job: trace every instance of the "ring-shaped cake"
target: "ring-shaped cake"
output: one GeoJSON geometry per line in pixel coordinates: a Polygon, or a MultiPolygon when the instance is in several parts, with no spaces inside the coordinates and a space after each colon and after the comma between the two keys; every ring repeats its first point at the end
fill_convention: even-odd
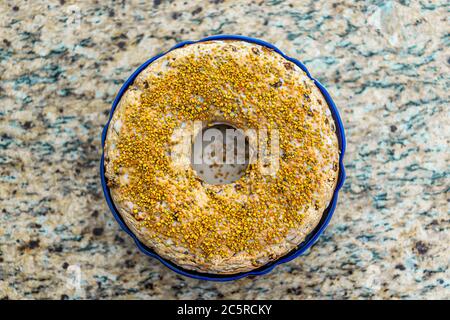
{"type": "Polygon", "coordinates": [[[332,198],[338,180],[340,152],[335,123],[327,103],[316,85],[301,68],[270,48],[250,42],[235,40],[213,40],[190,44],[169,52],[149,64],[135,79],[122,96],[108,126],[104,148],[105,179],[115,206],[126,224],[141,242],[165,259],[186,270],[212,274],[234,274],[253,270],[276,260],[295,249],[317,226],[332,198]],[[180,141],[179,129],[191,129],[196,134],[194,124],[197,120],[207,124],[228,123],[239,129],[269,132],[266,139],[271,140],[271,132],[278,132],[279,162],[275,173],[265,174],[259,159],[249,165],[238,180],[225,184],[211,184],[201,179],[194,169],[173,160],[173,149],[180,141]]]}

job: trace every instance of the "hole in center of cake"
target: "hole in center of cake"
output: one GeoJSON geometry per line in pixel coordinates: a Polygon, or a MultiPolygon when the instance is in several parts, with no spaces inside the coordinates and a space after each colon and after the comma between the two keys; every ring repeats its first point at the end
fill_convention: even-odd
{"type": "Polygon", "coordinates": [[[239,129],[228,123],[220,122],[214,122],[205,126],[195,138],[192,148],[191,157],[191,165],[199,177],[205,182],[209,184],[218,185],[229,184],[239,179],[244,174],[249,163],[249,145],[248,140],[243,130],[239,129]]]}

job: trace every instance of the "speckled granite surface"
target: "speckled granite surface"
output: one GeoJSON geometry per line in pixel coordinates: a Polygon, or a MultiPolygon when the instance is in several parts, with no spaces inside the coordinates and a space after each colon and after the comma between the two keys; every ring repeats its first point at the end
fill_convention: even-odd
{"type": "Polygon", "coordinates": [[[449,87],[450,44],[448,34],[448,5],[446,1],[354,1],[325,2],[308,1],[206,2],[200,5],[183,2],[106,1],[101,5],[75,4],[65,1],[53,2],[41,1],[0,1],[0,298],[201,298],[297,299],[318,298],[450,298],[449,255],[449,87]],[[103,198],[99,179],[100,135],[112,101],[122,82],[146,59],[180,41],[220,33],[237,33],[261,38],[277,45],[288,54],[303,60],[312,73],[328,88],[340,109],[348,139],[346,162],[348,174],[333,220],[321,239],[305,256],[277,268],[269,275],[226,283],[205,282],[179,277],[156,261],[141,254],[113,219],[103,198]]]}

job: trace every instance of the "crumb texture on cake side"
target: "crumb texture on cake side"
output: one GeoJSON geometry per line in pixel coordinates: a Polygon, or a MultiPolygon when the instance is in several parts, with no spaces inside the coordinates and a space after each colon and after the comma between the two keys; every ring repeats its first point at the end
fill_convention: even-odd
{"type": "Polygon", "coordinates": [[[317,225],[330,202],[337,182],[339,150],[334,121],[327,104],[320,91],[301,69],[275,52],[262,46],[242,41],[210,41],[185,46],[171,51],[155,61],[142,71],[123,95],[109,124],[105,145],[105,174],[114,204],[128,226],[143,244],[154,250],[157,254],[183,268],[205,273],[231,274],[253,270],[279,258],[296,248],[317,225]],[[175,165],[170,156],[175,130],[196,120],[208,122],[225,121],[241,129],[278,129],[281,152],[279,169],[274,177],[262,174],[257,164],[249,165],[244,175],[233,183],[222,185],[211,185],[201,181],[194,170],[175,165]]]}

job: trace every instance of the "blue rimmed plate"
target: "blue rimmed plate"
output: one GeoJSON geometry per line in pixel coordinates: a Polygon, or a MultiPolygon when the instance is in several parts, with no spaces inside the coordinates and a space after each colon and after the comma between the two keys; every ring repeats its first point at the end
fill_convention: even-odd
{"type": "Polygon", "coordinates": [[[104,195],[108,205],[114,217],[122,229],[131,236],[140,250],[145,254],[157,259],[163,264],[172,270],[182,275],[197,279],[219,281],[227,281],[236,280],[251,275],[262,275],[271,271],[275,266],[289,261],[301,255],[316,242],[327,226],[334,212],[338,197],[338,193],[344,182],[345,178],[345,172],[343,161],[346,145],[345,135],[343,125],[339,115],[338,110],[330,95],[321,83],[313,78],[305,66],[299,61],[286,55],[273,45],[261,40],[244,36],[236,35],[217,35],[204,38],[197,41],[185,41],[178,44],[165,53],[156,56],[150,59],[140,66],[126,81],[121,88],[112,105],[108,121],[102,132],[102,149],[104,149],[105,140],[109,124],[115,109],[119,103],[122,96],[138,75],[143,70],[154,61],[172,50],[182,47],[189,44],[213,40],[239,40],[253,43],[267,47],[275,51],[281,55],[286,59],[299,66],[316,85],[320,90],[327,102],[335,122],[340,151],[339,164],[339,172],[337,184],[331,201],[329,205],[325,210],[319,223],[316,227],[297,248],[275,261],[269,263],[257,269],[247,272],[229,275],[225,275],[202,273],[184,269],[169,261],[161,257],[141,242],[132,232],[125,223],[115,206],[111,197],[110,191],[106,183],[104,168],[104,152],[102,152],[100,164],[100,176],[104,195]]]}

